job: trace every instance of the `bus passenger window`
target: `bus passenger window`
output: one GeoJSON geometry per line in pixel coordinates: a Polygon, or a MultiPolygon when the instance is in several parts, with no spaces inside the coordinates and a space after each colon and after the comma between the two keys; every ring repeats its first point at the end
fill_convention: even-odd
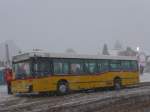
{"type": "Polygon", "coordinates": [[[84,63],[84,73],[88,73],[89,71],[88,63],[84,63]]]}
{"type": "Polygon", "coordinates": [[[59,74],[62,73],[62,63],[58,63],[54,62],[54,72],[55,74],[59,74]]]}
{"type": "Polygon", "coordinates": [[[122,70],[128,71],[131,70],[130,63],[130,61],[121,61],[121,64],[122,70]]]}
{"type": "Polygon", "coordinates": [[[69,72],[69,64],[67,63],[63,63],[63,74],[68,74],[69,72]]]}
{"type": "Polygon", "coordinates": [[[121,69],[121,66],[120,61],[115,60],[111,60],[110,63],[110,70],[113,71],[117,71],[121,69]]]}
{"type": "Polygon", "coordinates": [[[51,71],[50,67],[50,63],[48,62],[41,62],[43,61],[35,63],[34,64],[34,68],[33,66],[34,70],[35,76],[48,76],[50,73],[50,69],[51,71]]]}
{"type": "Polygon", "coordinates": [[[89,74],[97,73],[97,66],[96,61],[90,60],[86,62],[85,63],[85,68],[84,66],[85,72],[86,73],[91,73],[89,74]]]}
{"type": "Polygon", "coordinates": [[[54,74],[61,74],[61,75],[65,74],[65,75],[69,73],[69,64],[66,62],[62,62],[64,61],[60,62],[57,61],[53,63],[54,69],[54,74]]]}
{"type": "Polygon", "coordinates": [[[83,66],[81,64],[77,63],[71,63],[70,65],[71,73],[74,74],[78,74],[83,73],[83,66]]]}
{"type": "Polygon", "coordinates": [[[46,62],[44,62],[40,64],[40,69],[42,75],[43,73],[44,77],[45,75],[49,75],[50,71],[50,64],[46,62]]]}
{"type": "Polygon", "coordinates": [[[130,61],[131,69],[133,71],[138,71],[138,65],[137,61],[130,61]]]}
{"type": "Polygon", "coordinates": [[[99,73],[103,72],[107,72],[109,69],[108,61],[104,60],[100,60],[99,62],[98,60],[98,71],[99,73]]]}
{"type": "Polygon", "coordinates": [[[89,73],[97,73],[97,68],[96,63],[89,63],[89,73]]]}

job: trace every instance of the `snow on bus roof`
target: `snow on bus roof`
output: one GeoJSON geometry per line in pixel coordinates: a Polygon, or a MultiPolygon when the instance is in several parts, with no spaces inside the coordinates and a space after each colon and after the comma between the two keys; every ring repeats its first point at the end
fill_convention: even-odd
{"type": "Polygon", "coordinates": [[[105,59],[120,60],[137,60],[137,58],[133,56],[119,56],[103,55],[86,55],[82,54],[66,53],[53,53],[37,52],[28,52],[30,53],[26,53],[18,55],[13,57],[13,62],[21,61],[26,60],[32,57],[41,57],[56,58],[67,58],[82,59],[105,59]]]}

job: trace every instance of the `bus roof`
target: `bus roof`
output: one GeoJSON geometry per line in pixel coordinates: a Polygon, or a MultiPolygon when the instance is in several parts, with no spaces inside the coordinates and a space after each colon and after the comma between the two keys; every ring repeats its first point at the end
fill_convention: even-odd
{"type": "Polygon", "coordinates": [[[13,62],[17,62],[30,59],[32,57],[41,57],[45,58],[43,57],[47,58],[45,57],[50,58],[66,58],[81,59],[105,59],[120,60],[137,60],[137,58],[133,56],[119,56],[103,55],[86,55],[67,53],[52,53],[36,52],[28,52],[30,53],[26,53],[14,56],[13,58],[13,62]]]}

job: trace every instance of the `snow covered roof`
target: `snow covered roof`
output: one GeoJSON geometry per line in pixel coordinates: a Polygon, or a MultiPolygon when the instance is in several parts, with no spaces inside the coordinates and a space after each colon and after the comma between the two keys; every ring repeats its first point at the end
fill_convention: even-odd
{"type": "Polygon", "coordinates": [[[26,60],[32,57],[41,57],[56,58],[67,58],[82,59],[106,59],[121,60],[137,60],[137,59],[136,57],[126,56],[119,56],[103,55],[86,55],[67,53],[52,53],[36,52],[28,52],[30,53],[26,53],[18,55],[13,57],[13,62],[17,62],[19,61],[26,60]]]}

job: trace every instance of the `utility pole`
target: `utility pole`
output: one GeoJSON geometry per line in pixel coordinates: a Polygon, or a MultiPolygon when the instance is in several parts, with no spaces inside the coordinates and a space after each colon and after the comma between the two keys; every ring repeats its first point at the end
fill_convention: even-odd
{"type": "Polygon", "coordinates": [[[11,65],[10,60],[9,47],[8,45],[9,44],[5,44],[6,57],[6,66],[9,67],[10,67],[10,63],[11,65]]]}

